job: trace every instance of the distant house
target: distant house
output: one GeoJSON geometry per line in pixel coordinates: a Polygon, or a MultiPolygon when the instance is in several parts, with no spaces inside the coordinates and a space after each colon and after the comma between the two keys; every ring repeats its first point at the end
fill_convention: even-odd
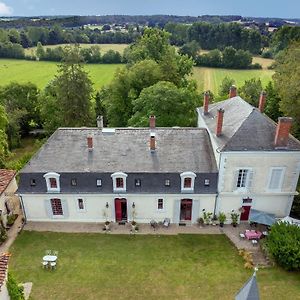
{"type": "Polygon", "coordinates": [[[14,213],[18,211],[19,207],[19,201],[18,197],[14,196],[17,190],[17,183],[15,178],[16,172],[15,170],[0,169],[0,215],[4,226],[6,225],[7,217],[10,213],[14,213]]]}
{"type": "Polygon", "coordinates": [[[204,99],[204,106],[198,109],[198,126],[208,131],[219,170],[218,191],[216,206],[216,213],[221,211],[229,214],[231,210],[241,210],[241,221],[248,221],[250,208],[273,213],[278,217],[289,215],[296,191],[300,168],[300,142],[289,133],[292,123],[292,119],[283,117],[279,119],[278,125],[263,113],[266,97],[265,93],[260,94],[259,109],[250,105],[236,94],[236,90],[233,86],[231,93],[231,98],[227,100],[210,104],[208,96],[204,99]]]}
{"type": "Polygon", "coordinates": [[[49,221],[102,222],[107,219],[111,221],[120,222],[130,221],[133,217],[132,212],[136,212],[136,221],[148,223],[153,219],[161,221],[169,217],[172,223],[194,223],[200,215],[202,210],[214,211],[217,192],[217,183],[218,171],[208,133],[204,128],[155,128],[155,117],[150,117],[150,128],[102,128],[60,128],[55,132],[41,149],[30,161],[20,173],[19,193],[23,204],[26,219],[30,221],[49,221]]]}

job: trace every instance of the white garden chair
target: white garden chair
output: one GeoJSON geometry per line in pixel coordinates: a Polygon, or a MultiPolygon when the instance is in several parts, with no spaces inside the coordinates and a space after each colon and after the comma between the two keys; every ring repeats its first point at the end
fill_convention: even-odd
{"type": "Polygon", "coordinates": [[[48,263],[49,262],[45,261],[40,262],[42,263],[43,268],[48,268],[48,263]]]}
{"type": "Polygon", "coordinates": [[[57,263],[55,262],[50,262],[50,265],[51,269],[56,269],[56,267],[57,263]]]}

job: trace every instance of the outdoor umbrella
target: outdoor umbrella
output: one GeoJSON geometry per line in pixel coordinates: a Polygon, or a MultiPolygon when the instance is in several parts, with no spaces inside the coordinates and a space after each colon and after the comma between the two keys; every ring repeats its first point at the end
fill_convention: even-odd
{"type": "Polygon", "coordinates": [[[240,290],[235,297],[235,300],[259,300],[259,293],[256,278],[256,270],[253,275],[251,277],[240,290]]]}
{"type": "Polygon", "coordinates": [[[252,222],[262,224],[269,226],[270,226],[275,223],[275,215],[273,214],[268,213],[261,211],[253,209],[250,210],[249,221],[252,222]]]}

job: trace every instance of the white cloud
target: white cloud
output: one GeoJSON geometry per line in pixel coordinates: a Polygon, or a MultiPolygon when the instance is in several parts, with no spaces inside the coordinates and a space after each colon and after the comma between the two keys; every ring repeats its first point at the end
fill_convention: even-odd
{"type": "Polygon", "coordinates": [[[0,16],[12,15],[13,11],[13,9],[4,3],[2,2],[0,2],[0,16]]]}

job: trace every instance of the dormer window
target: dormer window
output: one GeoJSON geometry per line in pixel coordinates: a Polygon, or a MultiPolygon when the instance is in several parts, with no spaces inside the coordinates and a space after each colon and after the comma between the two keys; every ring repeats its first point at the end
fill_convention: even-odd
{"type": "Polygon", "coordinates": [[[167,179],[165,181],[165,186],[169,187],[170,185],[170,181],[171,180],[167,179]]]}
{"type": "Polygon", "coordinates": [[[141,185],[141,179],[135,179],[135,185],[136,187],[140,187],[141,185]]]}
{"type": "Polygon", "coordinates": [[[44,177],[46,181],[47,191],[50,192],[60,192],[60,184],[59,177],[60,179],[60,174],[53,172],[49,172],[44,175],[44,177]]]}
{"type": "Polygon", "coordinates": [[[32,186],[36,186],[36,180],[35,179],[31,179],[30,182],[31,187],[32,186]]]}
{"type": "Polygon", "coordinates": [[[117,177],[116,180],[116,187],[119,188],[124,188],[124,182],[123,178],[119,177],[117,177]]]}
{"type": "Polygon", "coordinates": [[[116,172],[111,175],[113,182],[113,188],[114,192],[126,192],[126,179],[128,175],[122,172],[116,172]]]}
{"type": "Polygon", "coordinates": [[[194,190],[194,184],[196,176],[196,174],[192,172],[184,172],[180,174],[181,178],[181,191],[184,192],[193,192],[194,190]]]}
{"type": "Polygon", "coordinates": [[[77,186],[77,180],[78,179],[75,178],[71,179],[71,186],[77,186]]]}

